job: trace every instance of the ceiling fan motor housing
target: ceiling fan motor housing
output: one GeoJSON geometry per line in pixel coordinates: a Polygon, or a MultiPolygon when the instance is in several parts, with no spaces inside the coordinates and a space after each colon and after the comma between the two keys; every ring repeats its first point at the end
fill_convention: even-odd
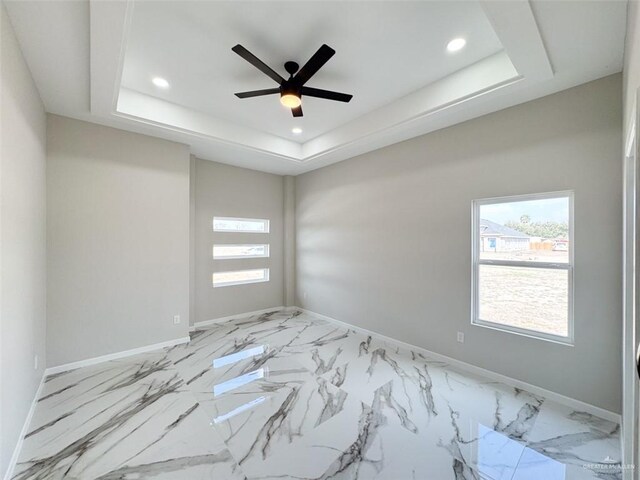
{"type": "Polygon", "coordinates": [[[299,66],[298,63],[291,61],[286,61],[284,65],[286,71],[292,76],[299,70],[299,66]]]}
{"type": "Polygon", "coordinates": [[[294,95],[300,97],[301,95],[300,88],[296,83],[295,81],[288,80],[284,82],[283,82],[281,86],[280,87],[281,95],[285,95],[289,94],[294,95]]]}

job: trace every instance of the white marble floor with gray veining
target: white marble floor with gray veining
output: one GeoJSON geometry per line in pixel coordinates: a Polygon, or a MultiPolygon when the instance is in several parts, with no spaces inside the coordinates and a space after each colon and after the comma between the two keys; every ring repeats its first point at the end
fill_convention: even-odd
{"type": "Polygon", "coordinates": [[[517,389],[466,373],[419,354],[336,326],[303,313],[275,312],[254,317],[240,318],[194,331],[191,343],[48,376],[16,468],[14,480],[41,479],[122,480],[145,479],[218,479],[543,480],[621,479],[618,425],[517,389]]]}

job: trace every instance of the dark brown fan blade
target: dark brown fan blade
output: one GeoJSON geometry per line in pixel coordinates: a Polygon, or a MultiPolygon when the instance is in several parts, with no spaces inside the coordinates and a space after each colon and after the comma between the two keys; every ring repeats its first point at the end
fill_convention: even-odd
{"type": "Polygon", "coordinates": [[[320,89],[309,87],[302,87],[301,92],[302,95],[332,100],[343,102],[348,102],[352,99],[353,95],[336,92],[320,89]]]}
{"type": "Polygon", "coordinates": [[[294,79],[299,86],[303,85],[335,54],[335,50],[324,43],[305,65],[299,70],[294,79]]]}
{"type": "Polygon", "coordinates": [[[302,109],[301,106],[297,106],[299,107],[293,108],[291,110],[294,118],[295,117],[302,117],[303,115],[302,109]]]}
{"type": "Polygon", "coordinates": [[[235,93],[238,98],[247,98],[268,95],[273,94],[280,93],[280,88],[273,88],[271,89],[267,89],[251,91],[235,93]]]}
{"type": "Polygon", "coordinates": [[[286,80],[272,69],[250,52],[246,48],[239,44],[232,48],[232,52],[233,51],[264,73],[275,81],[279,84],[281,84],[286,80]]]}

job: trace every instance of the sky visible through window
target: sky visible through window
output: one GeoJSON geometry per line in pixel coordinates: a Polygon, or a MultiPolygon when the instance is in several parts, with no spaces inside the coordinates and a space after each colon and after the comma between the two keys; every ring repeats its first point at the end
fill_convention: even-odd
{"type": "Polygon", "coordinates": [[[568,222],[569,216],[569,203],[567,197],[562,198],[540,199],[527,201],[498,203],[481,206],[481,217],[503,225],[509,221],[519,221],[523,215],[527,215],[532,222],[568,222]]]}

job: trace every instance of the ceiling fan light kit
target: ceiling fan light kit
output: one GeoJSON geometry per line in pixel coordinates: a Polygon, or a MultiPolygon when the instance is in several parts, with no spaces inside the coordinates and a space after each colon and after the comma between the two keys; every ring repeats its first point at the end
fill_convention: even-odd
{"type": "Polygon", "coordinates": [[[301,106],[301,98],[294,93],[281,93],[281,102],[285,107],[292,108],[296,108],[301,106]]]}
{"type": "Polygon", "coordinates": [[[335,50],[324,43],[305,65],[301,69],[296,62],[288,61],[284,64],[285,69],[289,75],[289,79],[285,79],[241,45],[239,44],[232,48],[233,51],[279,84],[279,88],[275,88],[235,93],[237,97],[241,99],[280,93],[280,101],[285,107],[290,108],[294,117],[303,117],[301,105],[303,95],[348,103],[351,99],[352,95],[304,86],[309,79],[335,54],[335,50]]]}

